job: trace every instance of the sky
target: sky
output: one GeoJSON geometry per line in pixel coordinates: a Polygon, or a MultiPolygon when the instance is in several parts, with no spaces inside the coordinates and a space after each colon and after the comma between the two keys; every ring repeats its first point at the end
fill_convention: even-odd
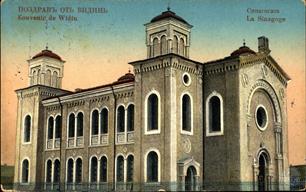
{"type": "Polygon", "coordinates": [[[64,69],[63,88],[71,90],[96,86],[112,82],[132,68],[127,62],[146,59],[145,31],[145,24],[165,10],[170,6],[172,11],[183,18],[193,26],[191,36],[190,58],[197,61],[204,62],[229,56],[231,52],[240,47],[245,39],[246,45],[257,52],[257,38],[263,35],[269,38],[271,55],[288,74],[291,78],[287,89],[289,140],[289,163],[293,165],[305,164],[306,151],[305,140],[305,106],[305,23],[304,2],[300,0],[208,0],[108,0],[35,0],[3,0],[1,4],[1,164],[13,164],[15,155],[16,116],[17,102],[17,97],[14,90],[28,86],[28,67],[27,60],[47,47],[59,55],[66,61],[64,69]],[[32,8],[35,7],[54,7],[58,13],[43,13],[21,12],[21,8],[32,8]],[[19,16],[48,16],[53,15],[56,19],[52,21],[39,21],[19,20],[19,16]],[[78,13],[78,8],[103,8],[108,11],[102,13],[78,13]],[[273,18],[286,18],[282,23],[260,22],[256,20],[258,16],[273,18]],[[57,15],[63,15],[76,17],[78,21],[60,21],[57,15]],[[266,10],[276,10],[278,13],[249,13],[249,9],[266,10]],[[69,7],[73,9],[73,13],[61,13],[61,10],[69,11],[69,7]],[[248,21],[247,16],[254,17],[256,21],[248,21]]]}

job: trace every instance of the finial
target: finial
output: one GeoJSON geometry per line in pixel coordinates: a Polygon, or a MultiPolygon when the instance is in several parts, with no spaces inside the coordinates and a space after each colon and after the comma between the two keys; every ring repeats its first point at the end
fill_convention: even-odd
{"type": "Polygon", "coordinates": [[[131,73],[130,67],[128,70],[128,73],[131,73]]]}
{"type": "Polygon", "coordinates": [[[48,50],[48,43],[46,43],[46,50],[48,50]]]}
{"type": "Polygon", "coordinates": [[[243,40],[243,46],[245,46],[246,45],[245,40],[244,38],[243,40]]]}
{"type": "Polygon", "coordinates": [[[167,10],[170,11],[170,2],[168,2],[167,10]]]}

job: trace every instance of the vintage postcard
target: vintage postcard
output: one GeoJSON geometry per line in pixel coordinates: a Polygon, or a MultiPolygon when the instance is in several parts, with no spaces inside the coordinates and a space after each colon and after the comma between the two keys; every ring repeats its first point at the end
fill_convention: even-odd
{"type": "Polygon", "coordinates": [[[248,190],[253,191],[305,189],[306,149],[305,118],[305,0],[299,0],[213,0],[7,0],[2,0],[1,6],[1,190],[32,191],[157,191],[248,190]]]}

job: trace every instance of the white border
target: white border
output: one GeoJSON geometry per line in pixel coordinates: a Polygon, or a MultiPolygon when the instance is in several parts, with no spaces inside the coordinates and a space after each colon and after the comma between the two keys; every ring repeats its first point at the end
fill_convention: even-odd
{"type": "Polygon", "coordinates": [[[68,183],[68,162],[71,158],[73,164],[71,165],[73,165],[72,170],[73,174],[72,172],[72,183],[76,182],[75,181],[74,177],[75,173],[74,175],[75,171],[74,161],[75,161],[73,157],[71,157],[71,156],[67,158],[66,161],[66,172],[65,170],[66,174],[65,180],[66,186],[68,183]]]}
{"type": "MultiPolygon", "coordinates": [[[[144,182],[147,182],[147,157],[149,153],[153,151],[154,153],[155,151],[158,157],[158,182],[162,181],[161,180],[161,159],[160,161],[161,156],[159,150],[155,148],[149,148],[145,154],[144,157],[144,182]]],[[[152,183],[157,183],[155,182],[149,182],[152,183]]]]}
{"type": "Polygon", "coordinates": [[[20,179],[19,177],[20,181],[20,183],[23,184],[30,184],[30,183],[31,167],[30,169],[31,165],[31,163],[29,157],[24,157],[21,162],[21,167],[20,165],[21,169],[20,179]],[[28,175],[27,182],[23,182],[22,180],[23,172],[24,171],[23,168],[23,163],[26,159],[28,162],[28,175]]]}
{"type": "Polygon", "coordinates": [[[180,97],[180,130],[181,134],[193,135],[193,99],[190,93],[188,92],[183,92],[180,97]],[[191,129],[192,130],[188,131],[183,130],[183,109],[182,111],[183,107],[183,96],[185,95],[189,96],[190,100],[191,116],[191,129]]]}
{"type": "Polygon", "coordinates": [[[23,119],[22,132],[22,144],[31,144],[32,138],[32,134],[33,120],[32,115],[30,113],[26,113],[28,114],[24,115],[23,119]],[[27,142],[25,142],[25,136],[24,138],[25,134],[24,135],[25,127],[25,120],[27,116],[30,116],[30,140],[27,142]]]}
{"type": "Polygon", "coordinates": [[[99,157],[98,162],[98,179],[99,183],[104,183],[108,182],[108,168],[109,170],[108,162],[108,158],[106,154],[103,154],[99,157]],[[107,167],[106,176],[106,182],[102,181],[104,182],[101,181],[100,175],[100,171],[101,167],[100,169],[102,158],[105,157],[106,159],[106,169],[107,167]]]}
{"type": "Polygon", "coordinates": [[[125,169],[126,165],[125,164],[125,159],[126,159],[124,155],[122,153],[118,153],[115,158],[115,174],[114,172],[115,177],[115,181],[117,184],[117,161],[119,156],[122,156],[123,158],[123,181],[119,181],[121,182],[125,182],[125,178],[126,180],[125,175],[126,175],[125,172],[126,172],[125,169]]]}
{"type": "Polygon", "coordinates": [[[182,74],[182,78],[181,76],[183,84],[188,87],[191,83],[192,79],[191,81],[191,77],[189,73],[185,72],[182,74]],[[189,82],[187,83],[184,82],[184,76],[187,75],[189,79],[189,82]]]}
{"type": "Polygon", "coordinates": [[[91,183],[95,183],[91,181],[91,172],[92,168],[91,170],[92,163],[93,162],[91,162],[94,157],[97,159],[97,179],[96,183],[100,182],[99,181],[99,168],[100,168],[99,164],[100,160],[99,159],[96,155],[92,155],[89,160],[89,164],[88,177],[88,182],[91,183]]]}
{"type": "Polygon", "coordinates": [[[218,92],[214,91],[207,97],[206,102],[206,136],[217,136],[224,135],[224,128],[223,115],[224,117],[223,110],[223,100],[222,96],[218,92]],[[220,131],[216,132],[210,132],[210,128],[209,123],[210,125],[209,118],[210,113],[209,108],[209,103],[210,99],[214,96],[217,96],[220,100],[220,131]]]}
{"type": "Polygon", "coordinates": [[[267,111],[265,107],[263,106],[265,105],[260,104],[256,107],[255,114],[255,121],[257,128],[261,131],[267,130],[266,129],[268,125],[268,120],[269,120],[267,111]],[[260,107],[263,108],[266,116],[266,119],[265,126],[263,127],[260,126],[257,121],[257,112],[260,107]]]}
{"type": "Polygon", "coordinates": [[[145,127],[144,125],[145,130],[144,134],[147,135],[156,134],[160,134],[161,130],[161,117],[160,119],[161,115],[161,100],[159,92],[153,89],[154,90],[152,90],[146,95],[145,100],[144,112],[145,116],[144,121],[145,127]],[[147,122],[148,124],[147,119],[148,116],[147,111],[148,99],[151,94],[156,94],[158,99],[158,126],[157,130],[152,130],[148,131],[147,128],[148,130],[147,122]]]}

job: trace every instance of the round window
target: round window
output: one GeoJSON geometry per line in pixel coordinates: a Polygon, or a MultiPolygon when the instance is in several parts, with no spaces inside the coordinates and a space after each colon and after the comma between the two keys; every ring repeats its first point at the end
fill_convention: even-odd
{"type": "Polygon", "coordinates": [[[263,107],[265,106],[259,105],[256,110],[255,119],[256,119],[256,123],[259,129],[263,131],[264,130],[266,129],[268,122],[268,118],[266,109],[263,107]]]}
{"type": "Polygon", "coordinates": [[[191,79],[189,74],[188,73],[184,73],[182,77],[182,82],[183,80],[184,85],[189,86],[191,82],[191,79]]]}

